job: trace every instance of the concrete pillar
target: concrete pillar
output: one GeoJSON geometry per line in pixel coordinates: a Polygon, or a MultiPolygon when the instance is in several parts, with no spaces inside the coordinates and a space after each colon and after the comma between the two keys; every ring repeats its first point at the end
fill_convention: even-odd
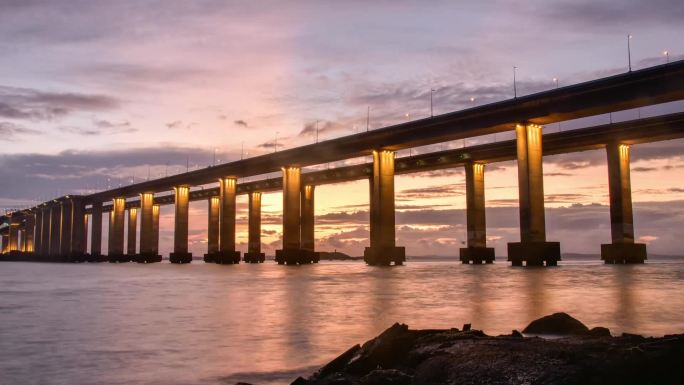
{"type": "Polygon", "coordinates": [[[124,254],[124,231],[125,209],[125,205],[126,201],[124,197],[118,197],[113,199],[112,204],[112,211],[110,212],[109,231],[109,237],[108,260],[113,263],[118,262],[124,262],[128,261],[124,254]]]}
{"type": "Polygon", "coordinates": [[[137,254],[136,252],[137,244],[137,218],[138,208],[128,208],[128,217],[127,240],[127,253],[131,259],[135,259],[137,254]]]}
{"type": "Polygon", "coordinates": [[[40,247],[39,251],[40,255],[43,259],[49,258],[50,240],[51,209],[47,206],[41,207],[42,218],[41,222],[40,247]]]}
{"type": "Polygon", "coordinates": [[[486,247],[486,222],[485,205],[484,164],[472,162],[465,163],[466,195],[467,247],[460,249],[460,258],[462,262],[466,264],[471,262],[475,264],[481,264],[482,262],[491,263],[495,260],[494,249],[486,247]]]}
{"type": "Polygon", "coordinates": [[[36,251],[35,247],[37,227],[37,223],[39,215],[40,210],[36,210],[28,214],[26,222],[26,252],[33,253],[36,251]]]}
{"type": "Polygon", "coordinates": [[[61,218],[62,204],[54,203],[51,208],[51,212],[50,233],[50,238],[49,255],[51,260],[59,260],[60,250],[61,232],[61,218]]]}
{"type": "Polygon", "coordinates": [[[83,224],[83,239],[82,237],[83,243],[83,249],[84,257],[87,261],[88,232],[89,220],[89,216],[85,213],[85,209],[84,207],[83,224]]]}
{"type": "Polygon", "coordinates": [[[9,252],[9,234],[3,234],[1,235],[2,247],[2,254],[5,254],[9,252]]]}
{"type": "Polygon", "coordinates": [[[313,262],[311,258],[310,253],[306,253],[301,246],[301,169],[298,167],[282,167],[283,177],[283,248],[280,250],[276,250],[276,260],[279,264],[288,263],[286,264],[309,263],[313,262]]]}
{"type": "Polygon", "coordinates": [[[69,256],[72,262],[86,262],[86,252],[87,240],[85,218],[86,218],[85,211],[85,202],[79,197],[71,199],[71,209],[70,213],[71,217],[71,234],[69,256]]]}
{"type": "Polygon", "coordinates": [[[9,240],[8,238],[9,246],[9,252],[20,252],[19,241],[20,223],[18,218],[14,217],[10,217],[9,236],[9,240]]]}
{"type": "Polygon", "coordinates": [[[215,263],[215,257],[219,251],[220,204],[220,196],[213,196],[208,199],[208,226],[207,235],[208,243],[207,254],[204,255],[204,261],[208,263],[215,263]]]}
{"type": "Polygon", "coordinates": [[[36,208],[35,215],[35,223],[33,252],[38,256],[42,256],[41,248],[42,246],[42,233],[43,211],[41,208],[36,208]]]}
{"type": "Polygon", "coordinates": [[[18,251],[22,252],[22,253],[26,252],[26,229],[24,228],[20,228],[19,231],[19,242],[18,251]]]}
{"type": "Polygon", "coordinates": [[[236,198],[237,178],[228,177],[219,179],[220,186],[219,231],[219,253],[214,257],[215,263],[226,264],[230,264],[239,263],[240,259],[240,252],[236,250],[235,234],[236,222],[236,198]]]}
{"type": "Polygon", "coordinates": [[[319,255],[315,250],[315,208],[314,201],[315,185],[306,185],[302,187],[301,195],[301,247],[305,256],[305,259],[315,263],[319,263],[319,255]]]}
{"type": "Polygon", "coordinates": [[[632,206],[630,172],[630,148],[627,144],[609,143],[606,147],[609,183],[611,232],[611,243],[601,245],[601,255],[605,263],[642,263],[647,259],[646,244],[634,243],[635,236],[634,232],[632,206]]]}
{"type": "Polygon", "coordinates": [[[178,186],[174,188],[175,204],[174,237],[174,250],[170,255],[170,263],[190,263],[192,260],[192,254],[188,252],[189,211],[189,186],[178,186]]]}
{"type": "Polygon", "coordinates": [[[395,233],[394,173],[394,162],[395,152],[386,150],[373,151],[373,174],[370,181],[370,247],[366,247],[364,251],[364,259],[368,265],[389,265],[393,263],[400,266],[405,260],[405,247],[396,247],[395,233]]]}
{"type": "Polygon", "coordinates": [[[508,259],[515,266],[520,266],[525,262],[528,266],[537,265],[555,266],[560,258],[560,246],[558,242],[547,242],[545,231],[544,197],[543,184],[542,155],[542,127],[534,124],[521,124],[516,126],[516,133],[518,168],[519,200],[520,224],[521,242],[508,244],[508,259]]]}
{"type": "Polygon", "coordinates": [[[60,231],[60,245],[59,252],[60,260],[64,261],[68,261],[70,256],[71,248],[72,224],[72,207],[73,205],[71,200],[61,202],[60,231]]]}
{"type": "Polygon", "coordinates": [[[102,202],[96,202],[92,204],[91,217],[91,246],[90,257],[89,261],[96,262],[102,261],[102,202]]]}
{"type": "Polygon", "coordinates": [[[158,252],[158,207],[156,210],[157,214],[155,215],[154,192],[146,192],[140,194],[140,238],[139,253],[134,260],[140,263],[160,262],[162,259],[158,252]],[[155,220],[157,225],[155,231],[155,220]]]}
{"type": "Polygon", "coordinates": [[[263,263],[265,260],[265,254],[261,252],[261,192],[252,192],[249,194],[248,223],[248,250],[244,257],[245,262],[256,263],[263,263]]]}

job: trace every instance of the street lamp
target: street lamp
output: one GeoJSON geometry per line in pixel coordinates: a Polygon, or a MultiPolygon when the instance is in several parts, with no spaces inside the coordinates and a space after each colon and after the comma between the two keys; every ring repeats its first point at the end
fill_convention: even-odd
{"type": "Polygon", "coordinates": [[[514,98],[517,98],[517,93],[516,76],[517,66],[513,66],[513,82],[514,94],[514,98]]]}
{"type": "Polygon", "coordinates": [[[554,77],[553,80],[555,83],[556,89],[558,89],[559,85],[559,83],[558,78],[554,77]]]}
{"type": "Polygon", "coordinates": [[[274,148],[274,153],[277,152],[277,147],[278,133],[280,132],[276,131],[275,135],[274,148]]]}
{"type": "Polygon", "coordinates": [[[430,116],[433,117],[433,95],[435,91],[435,89],[431,89],[430,96],[430,116]]]}
{"type": "Polygon", "coordinates": [[[470,101],[472,106],[474,106],[475,102],[475,97],[470,97],[470,101]]]}
{"type": "Polygon", "coordinates": [[[669,63],[669,51],[665,50],[663,53],[663,55],[664,55],[666,59],[666,63],[669,63]]]}
{"type": "Polygon", "coordinates": [[[410,121],[410,113],[406,113],[405,115],[407,119],[407,121],[410,121]]]}
{"type": "Polygon", "coordinates": [[[627,36],[627,41],[628,59],[628,69],[630,73],[632,71],[631,62],[631,42],[632,36],[633,35],[629,34],[627,36]]]}
{"type": "Polygon", "coordinates": [[[213,166],[217,165],[216,164],[216,156],[217,148],[214,148],[213,157],[213,166]]]}
{"type": "Polygon", "coordinates": [[[319,131],[319,120],[316,120],[316,133],[315,142],[318,143],[319,131]]]}

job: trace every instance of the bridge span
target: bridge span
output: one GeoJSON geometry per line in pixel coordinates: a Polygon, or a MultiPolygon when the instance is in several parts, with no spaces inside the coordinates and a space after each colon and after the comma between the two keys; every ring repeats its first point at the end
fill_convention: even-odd
{"type": "Polygon", "coordinates": [[[487,247],[484,189],[484,171],[488,163],[517,159],[521,242],[508,243],[508,260],[514,265],[556,265],[561,258],[560,243],[546,240],[542,162],[542,156],[603,148],[606,152],[609,182],[611,233],[612,243],[601,245],[601,257],[607,263],[643,263],[647,256],[645,245],[634,242],[630,176],[630,145],[684,137],[684,113],[656,117],[542,135],[544,124],[684,99],[684,61],[672,63],[491,104],[340,138],[83,196],[67,195],[3,217],[5,224],[1,228],[3,258],[11,260],[146,262],[159,262],[159,207],[171,203],[175,206],[174,249],[170,256],[171,263],[189,263],[193,257],[188,251],[188,210],[190,201],[204,200],[208,202],[208,246],[205,262],[238,263],[241,259],[235,240],[236,194],[249,194],[248,250],[242,259],[247,262],[263,262],[265,257],[261,250],[261,196],[263,192],[283,190],[283,247],[275,253],[279,264],[296,264],[318,262],[314,244],[314,192],[317,185],[363,179],[369,179],[370,209],[370,245],[364,250],[364,260],[371,265],[403,264],[406,250],[396,244],[394,215],[394,175],[464,166],[466,178],[467,245],[458,252],[463,263],[492,263],[495,249],[487,247]],[[397,150],[504,131],[515,131],[515,139],[407,157],[396,158],[397,150]],[[364,156],[373,156],[371,163],[303,173],[302,167],[364,156]],[[108,255],[102,255],[102,213],[109,213],[108,255]],[[239,179],[281,170],[282,177],[239,183],[239,179]],[[190,187],[218,183],[217,187],[192,191],[190,187]],[[89,223],[91,227],[90,250],[86,250],[89,223]],[[127,213],[128,235],[123,233],[127,213]],[[154,195],[173,190],[171,195],[154,195]]]}

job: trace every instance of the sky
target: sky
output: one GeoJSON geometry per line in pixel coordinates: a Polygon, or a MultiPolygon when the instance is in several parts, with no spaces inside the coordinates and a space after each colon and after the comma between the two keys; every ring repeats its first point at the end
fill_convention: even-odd
{"type": "MultiPolygon", "coordinates": [[[[266,153],[314,142],[317,121],[320,141],[366,130],[366,113],[370,107],[370,130],[430,114],[430,90],[434,88],[433,111],[438,114],[511,98],[514,65],[519,96],[536,92],[563,86],[627,71],[627,34],[631,34],[632,68],[637,69],[684,58],[684,2],[674,0],[636,1],[383,1],[186,1],[0,0],[0,209],[22,208],[65,194],[82,194],[266,153]]],[[[601,244],[610,241],[605,153],[599,150],[544,158],[548,240],[560,241],[563,253],[597,253],[601,244]]],[[[409,255],[457,255],[465,240],[465,193],[462,169],[396,177],[397,237],[409,255]]],[[[636,235],[655,254],[683,254],[678,232],[684,222],[684,139],[632,147],[632,179],[636,235]]],[[[319,186],[316,191],[316,248],[359,255],[368,244],[368,181],[319,186]]],[[[498,255],[505,255],[506,243],[519,240],[516,164],[507,162],[486,166],[487,239],[498,255]]],[[[263,246],[268,255],[280,247],[282,194],[270,192],[263,197],[263,246]]],[[[684,102],[545,127],[550,132],[684,110],[684,102]]],[[[206,251],[206,201],[191,203],[190,250],[199,256],[206,251]]],[[[173,208],[162,208],[161,252],[169,253],[173,235],[173,208]]],[[[238,243],[242,252],[246,247],[246,196],[238,197],[238,243]]],[[[465,144],[483,143],[498,138],[479,138],[465,144]]],[[[462,147],[461,141],[441,146],[462,147]]]]}

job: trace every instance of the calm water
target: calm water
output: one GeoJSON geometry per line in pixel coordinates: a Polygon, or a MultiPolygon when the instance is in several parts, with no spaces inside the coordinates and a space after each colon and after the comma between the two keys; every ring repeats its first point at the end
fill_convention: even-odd
{"type": "Polygon", "coordinates": [[[468,322],[492,335],[524,327],[531,319],[556,311],[567,311],[590,326],[605,325],[615,333],[628,331],[651,335],[684,332],[684,261],[653,261],[643,266],[613,266],[592,262],[568,262],[558,268],[544,269],[511,268],[504,262],[486,266],[467,266],[452,262],[414,262],[399,268],[370,268],[361,263],[342,262],[296,267],[279,266],[275,264],[221,266],[201,263],[179,266],[167,263],[147,265],[0,263],[0,384],[233,384],[239,380],[262,384],[288,383],[301,374],[307,374],[354,344],[368,340],[397,320],[415,328],[449,328],[468,322]]]}

